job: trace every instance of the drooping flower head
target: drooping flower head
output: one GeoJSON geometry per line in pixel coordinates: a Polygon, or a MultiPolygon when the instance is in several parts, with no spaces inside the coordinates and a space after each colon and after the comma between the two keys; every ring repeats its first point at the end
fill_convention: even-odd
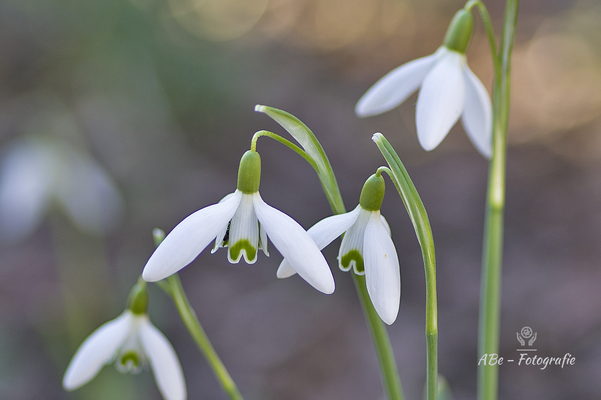
{"type": "Polygon", "coordinates": [[[335,286],[332,274],[321,252],[309,235],[299,224],[287,215],[265,203],[259,193],[261,166],[260,155],[255,151],[250,150],[243,155],[240,164],[236,191],[228,195],[218,203],[204,208],[187,217],[170,232],[148,260],[143,272],[143,278],[147,281],[157,281],[165,278],[191,263],[204,249],[209,243],[216,240],[212,253],[223,247],[228,247],[228,260],[232,263],[237,263],[243,257],[249,265],[256,261],[259,248],[268,256],[267,244],[269,237],[275,246],[290,263],[292,268],[304,279],[321,292],[329,294],[334,291],[335,286]]]}
{"type": "Polygon", "coordinates": [[[87,154],[75,148],[62,139],[50,136],[29,136],[21,138],[4,148],[0,155],[0,242],[11,243],[17,242],[32,233],[42,221],[45,213],[56,208],[62,211],[81,230],[94,234],[105,234],[115,227],[123,212],[123,201],[116,186],[106,171],[87,154]]]}
{"type": "Polygon", "coordinates": [[[431,150],[437,147],[460,117],[467,134],[478,151],[488,159],[492,155],[492,109],[489,96],[484,86],[468,67],[465,53],[473,31],[473,16],[469,10],[463,9],[457,12],[450,25],[443,44],[434,54],[408,62],[390,72],[373,85],[359,100],[355,109],[356,114],[361,117],[373,116],[391,110],[403,102],[421,86],[416,107],[416,125],[419,142],[425,150],[431,150]]]}
{"type": "MultiPolygon", "coordinates": [[[[365,183],[361,192],[359,204],[353,211],[343,214],[336,215],[323,219],[308,230],[309,235],[313,238],[321,250],[344,233],[338,256],[338,262],[341,270],[346,271],[352,270],[359,275],[365,275],[367,289],[373,305],[381,319],[387,324],[391,324],[396,320],[400,303],[400,271],[398,258],[394,244],[390,236],[390,229],[380,210],[384,195],[385,186],[383,177],[378,173],[371,176],[365,183]]],[[[278,270],[278,277],[283,278],[293,275],[294,271],[285,259],[281,264],[278,270]]]]}
{"type": "Polygon", "coordinates": [[[148,297],[145,285],[138,284],[132,289],[128,307],[119,317],[102,325],[89,336],[80,346],[69,365],[63,379],[63,387],[67,390],[74,390],[82,386],[94,378],[105,364],[115,362],[116,368],[121,372],[127,372],[138,373],[149,364],[152,369],[158,388],[166,400],[183,400],[187,397],[185,383],[181,366],[173,348],[165,337],[150,321],[147,314],[148,297]]]}

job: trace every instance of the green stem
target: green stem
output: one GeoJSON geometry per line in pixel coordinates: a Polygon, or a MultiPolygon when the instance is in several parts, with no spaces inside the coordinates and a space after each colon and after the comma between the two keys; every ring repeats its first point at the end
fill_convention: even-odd
{"type": "Polygon", "coordinates": [[[196,313],[191,306],[185,293],[178,274],[172,274],[167,280],[170,286],[170,293],[181,317],[190,334],[211,367],[222,388],[229,397],[233,400],[243,400],[243,398],[234,382],[209,340],[197,317],[196,313]]]}
{"type": "Polygon", "coordinates": [[[292,142],[286,139],[281,136],[269,131],[261,130],[254,134],[251,140],[251,150],[256,152],[256,144],[259,137],[264,136],[268,137],[275,140],[293,150],[309,163],[313,168],[317,170],[318,168],[315,162],[303,149],[292,142]]]}
{"type": "Polygon", "coordinates": [[[487,34],[489,40],[489,44],[493,61],[493,65],[495,76],[500,76],[500,66],[499,57],[495,50],[497,49],[491,19],[487,9],[483,3],[479,0],[471,0],[463,7],[467,10],[471,10],[473,7],[477,7],[483,21],[487,34]]]}
{"type": "MultiPolygon", "coordinates": [[[[489,171],[489,181],[487,193],[486,219],[484,236],[479,333],[478,359],[484,355],[498,354],[499,342],[501,284],[504,220],[506,167],[507,135],[509,116],[510,94],[510,71],[511,53],[514,41],[519,3],[519,0],[508,0],[507,5],[499,55],[500,69],[495,75],[493,94],[493,154],[489,171]]],[[[488,365],[484,363],[478,366],[478,399],[483,400],[496,400],[498,395],[498,365],[488,365]]]]}
{"type": "Polygon", "coordinates": [[[404,397],[396,363],[387,331],[385,326],[372,304],[368,294],[364,275],[361,276],[351,272],[353,279],[360,301],[375,347],[382,374],[383,386],[384,386],[389,400],[402,400],[404,397]]]}

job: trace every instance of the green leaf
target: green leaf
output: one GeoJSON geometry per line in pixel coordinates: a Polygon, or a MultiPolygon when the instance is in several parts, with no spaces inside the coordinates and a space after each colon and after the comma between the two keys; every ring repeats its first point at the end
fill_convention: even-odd
{"type": "Polygon", "coordinates": [[[427,389],[428,399],[436,399],[437,393],[437,340],[438,336],[437,319],[437,299],[435,253],[433,237],[427,213],[419,195],[403,164],[392,146],[381,133],[377,133],[371,138],[376,144],[390,167],[392,178],[411,220],[422,251],[425,272],[426,290],[426,328],[427,354],[427,389]]]}

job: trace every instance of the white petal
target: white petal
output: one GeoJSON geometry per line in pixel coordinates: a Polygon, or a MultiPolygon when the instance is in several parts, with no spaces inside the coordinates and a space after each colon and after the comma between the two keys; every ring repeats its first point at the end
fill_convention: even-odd
{"type": "MultiPolygon", "coordinates": [[[[215,244],[212,250],[211,249],[211,254],[215,253],[219,248],[223,247],[223,241],[228,230],[228,224],[225,224],[219,234],[216,237],[215,244]]],[[[236,193],[231,193],[222,198],[219,203],[221,203],[225,201],[231,197],[236,193]]]]}
{"type": "Polygon", "coordinates": [[[465,63],[465,55],[452,51],[447,50],[430,71],[424,80],[418,97],[416,109],[416,125],[419,142],[425,150],[431,150],[438,146],[458,119],[464,110],[465,98],[465,84],[462,70],[465,63]]]}
{"type": "Polygon", "coordinates": [[[355,113],[360,117],[364,117],[376,115],[390,110],[399,105],[409,97],[421,84],[424,78],[433,66],[437,58],[437,52],[432,55],[416,59],[400,66],[390,72],[373,85],[360,99],[355,108],[355,113]]]}
{"type": "Polygon", "coordinates": [[[241,257],[244,256],[246,262],[252,264],[256,262],[259,243],[259,224],[254,209],[253,200],[253,196],[249,194],[242,194],[242,198],[238,207],[232,219],[230,224],[228,244],[228,259],[230,263],[238,263],[241,257]],[[237,248],[239,244],[242,248],[237,248]]]}
{"type": "Polygon", "coordinates": [[[485,157],[490,159],[492,155],[492,112],[491,101],[487,91],[482,83],[466,64],[463,71],[465,79],[465,86],[466,94],[464,111],[462,117],[462,122],[468,136],[478,151],[485,157]]]}
{"type": "MultiPolygon", "coordinates": [[[[307,232],[314,241],[320,250],[324,248],[351,227],[356,221],[359,211],[359,206],[353,211],[346,213],[328,217],[320,221],[310,228],[307,232]]],[[[285,278],[293,275],[297,272],[292,267],[288,261],[284,258],[279,267],[277,273],[278,278],[285,278]]]]}
{"type": "Polygon", "coordinates": [[[156,382],[163,396],[167,400],[183,400],[187,398],[187,393],[182,368],[173,347],[163,334],[153,325],[148,320],[147,316],[143,316],[147,320],[140,325],[140,338],[145,352],[148,357],[156,382]]]}
{"type": "Polygon", "coordinates": [[[259,221],[276,248],[291,264],[301,277],[318,290],[327,294],[333,293],[335,286],[332,274],[326,261],[316,244],[306,231],[295,221],[287,215],[265,203],[257,191],[253,196],[255,211],[259,221]]]}
{"type": "Polygon", "coordinates": [[[124,342],[133,326],[133,317],[130,311],[127,310],[117,318],[104,324],[91,334],[82,344],[77,351],[70,363],[63,379],[63,387],[67,390],[73,390],[83,385],[93,378],[106,363],[110,362],[124,342]]]}
{"type": "Polygon", "coordinates": [[[146,281],[153,282],[163,279],[175,273],[192,262],[213,239],[223,230],[234,214],[241,200],[242,193],[237,190],[234,194],[225,201],[204,208],[190,215],[176,226],[158,247],[147,262],[143,272],[143,277],[146,281]]]}
{"type": "Polygon", "coordinates": [[[123,213],[124,203],[116,186],[111,178],[102,167],[88,156],[62,144],[56,144],[54,149],[55,155],[61,162],[61,169],[58,173],[56,179],[57,184],[54,190],[56,197],[74,223],[82,230],[97,234],[103,234],[109,232],[117,224],[123,213]]]}
{"type": "Polygon", "coordinates": [[[0,167],[0,240],[7,242],[13,242],[19,240],[28,235],[36,228],[40,221],[49,199],[49,190],[52,183],[49,165],[48,154],[41,145],[25,141],[19,141],[6,148],[0,167]]]}
{"type": "Polygon", "coordinates": [[[364,246],[365,268],[366,285],[373,305],[381,319],[386,323],[390,325],[395,321],[399,311],[401,289],[400,282],[400,271],[398,258],[395,247],[377,212],[372,212],[365,231],[365,241],[364,246]]]}

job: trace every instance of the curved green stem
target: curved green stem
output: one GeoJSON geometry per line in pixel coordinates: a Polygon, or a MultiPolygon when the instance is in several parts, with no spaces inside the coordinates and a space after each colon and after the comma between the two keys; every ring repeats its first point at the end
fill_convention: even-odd
{"type": "Polygon", "coordinates": [[[233,400],[243,400],[243,398],[234,382],[209,340],[197,317],[196,313],[191,306],[185,293],[178,274],[172,274],[167,280],[170,286],[170,293],[177,308],[181,318],[193,339],[206,359],[225,393],[233,400]]]}
{"type": "Polygon", "coordinates": [[[487,34],[490,48],[491,52],[491,56],[493,60],[493,65],[495,77],[500,75],[500,68],[501,68],[499,56],[496,51],[497,49],[494,33],[490,16],[487,9],[483,3],[479,0],[471,0],[463,7],[467,10],[471,10],[473,7],[477,7],[483,21],[487,34]]]}
{"type": "Polygon", "coordinates": [[[261,130],[254,134],[251,140],[251,151],[256,151],[256,144],[259,137],[264,136],[271,138],[286,146],[297,153],[315,169],[318,169],[317,165],[309,155],[300,147],[295,144],[289,140],[284,138],[281,136],[269,131],[261,130]]]}
{"type": "MultiPolygon", "coordinates": [[[[509,116],[510,94],[510,70],[511,54],[514,41],[519,4],[519,0],[508,0],[499,53],[500,69],[495,75],[493,94],[493,154],[489,171],[489,181],[487,195],[486,218],[483,251],[483,259],[482,272],[478,355],[479,359],[485,354],[498,354],[499,346],[499,336],[501,289],[501,279],[503,244],[505,195],[507,136],[509,116]]],[[[482,400],[496,400],[498,395],[498,365],[489,365],[483,364],[478,366],[478,398],[482,400]]]]}

